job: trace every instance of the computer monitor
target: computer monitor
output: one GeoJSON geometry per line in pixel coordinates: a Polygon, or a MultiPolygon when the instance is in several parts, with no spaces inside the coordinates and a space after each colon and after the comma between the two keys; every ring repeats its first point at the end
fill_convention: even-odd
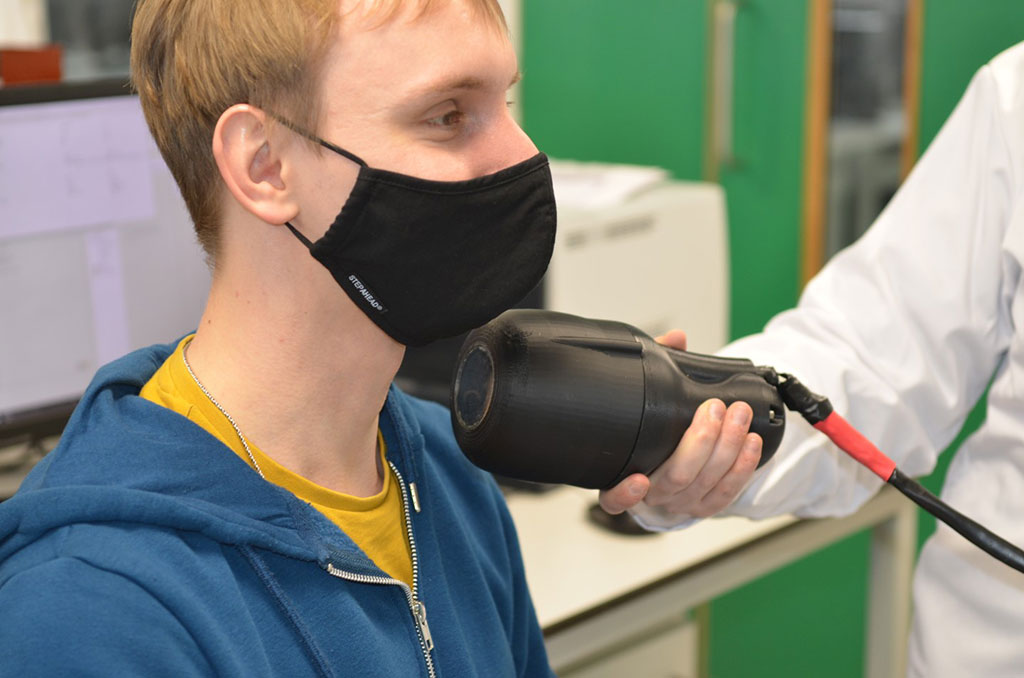
{"type": "Polygon", "coordinates": [[[96,370],[102,365],[134,349],[154,343],[171,341],[196,327],[208,291],[210,276],[181,195],[150,135],[138,100],[122,81],[0,89],[0,440],[23,434],[58,433],[96,370]]]}

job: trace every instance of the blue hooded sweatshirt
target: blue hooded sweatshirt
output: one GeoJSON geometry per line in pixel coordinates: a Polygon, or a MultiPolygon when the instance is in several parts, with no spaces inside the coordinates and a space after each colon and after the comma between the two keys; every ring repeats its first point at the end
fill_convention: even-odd
{"type": "Polygon", "coordinates": [[[84,396],[56,449],[37,465],[14,497],[0,504],[0,676],[272,676],[487,677],[552,675],[528,591],[513,523],[493,479],[467,462],[455,444],[446,410],[391,389],[379,422],[402,488],[413,546],[415,591],[385,575],[334,523],[290,493],[263,480],[230,449],[186,418],[139,397],[139,390],[175,348],[165,344],[138,351],[100,369],[84,396]],[[413,509],[413,484],[420,510],[413,509]]]}

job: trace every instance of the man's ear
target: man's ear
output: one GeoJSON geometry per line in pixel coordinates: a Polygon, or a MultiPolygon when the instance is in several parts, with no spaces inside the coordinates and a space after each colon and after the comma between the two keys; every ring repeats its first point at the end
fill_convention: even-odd
{"type": "Polygon", "coordinates": [[[292,191],[288,190],[280,140],[276,144],[269,133],[266,114],[259,109],[246,104],[236,104],[226,110],[219,119],[214,131],[212,150],[223,181],[234,198],[248,211],[267,223],[280,225],[295,218],[299,210],[292,191]]]}

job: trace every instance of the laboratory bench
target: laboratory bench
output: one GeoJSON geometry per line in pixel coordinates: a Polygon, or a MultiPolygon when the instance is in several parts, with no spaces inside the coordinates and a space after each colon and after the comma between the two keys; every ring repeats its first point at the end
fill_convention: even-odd
{"type": "MultiPolygon", "coordinates": [[[[708,630],[694,620],[691,612],[722,594],[865,529],[871,531],[865,647],[865,677],[886,678],[904,674],[910,614],[910,586],[916,547],[917,507],[888,485],[853,515],[841,518],[803,519],[787,516],[758,521],[735,517],[707,519],[682,530],[638,536],[615,533],[594,523],[587,515],[597,492],[565,487],[542,493],[510,492],[507,501],[518,530],[529,585],[553,667],[562,678],[598,678],[628,675],[649,678],[699,675],[700,635],[708,630]]],[[[793,639],[793,652],[800,652],[799,639],[793,639]]]]}

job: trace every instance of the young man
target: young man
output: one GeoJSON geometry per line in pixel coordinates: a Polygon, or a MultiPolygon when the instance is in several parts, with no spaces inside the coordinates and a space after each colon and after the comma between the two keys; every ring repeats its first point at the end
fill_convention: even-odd
{"type": "Polygon", "coordinates": [[[519,75],[499,8],[493,0],[264,0],[140,0],[133,25],[133,76],[152,132],[184,195],[215,275],[199,330],[175,344],[144,349],[103,368],[89,387],[58,448],[37,467],[15,497],[0,507],[0,664],[11,675],[204,675],[533,676],[550,674],[510,518],[494,482],[469,464],[456,447],[444,409],[409,398],[389,385],[407,346],[478,326],[511,305],[537,282],[548,262],[554,235],[554,207],[547,162],[508,114],[505,92],[519,75]]]}

